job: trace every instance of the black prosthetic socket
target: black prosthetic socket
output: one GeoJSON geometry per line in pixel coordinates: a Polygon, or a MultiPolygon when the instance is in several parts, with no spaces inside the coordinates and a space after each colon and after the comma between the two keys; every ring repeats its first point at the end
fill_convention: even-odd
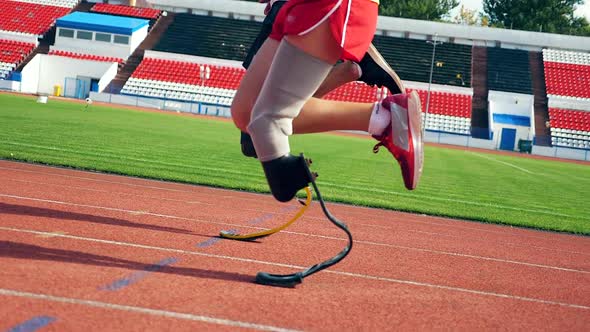
{"type": "Polygon", "coordinates": [[[241,146],[241,150],[244,156],[248,157],[257,158],[257,155],[250,135],[244,132],[241,132],[241,136],[240,140],[241,146]]]}
{"type": "Polygon", "coordinates": [[[317,177],[317,174],[309,172],[308,166],[311,162],[302,156],[294,156],[290,154],[267,162],[261,162],[269,185],[274,198],[281,202],[287,202],[294,198],[298,191],[308,186],[312,179],[309,174],[312,174],[313,177],[317,177]]]}

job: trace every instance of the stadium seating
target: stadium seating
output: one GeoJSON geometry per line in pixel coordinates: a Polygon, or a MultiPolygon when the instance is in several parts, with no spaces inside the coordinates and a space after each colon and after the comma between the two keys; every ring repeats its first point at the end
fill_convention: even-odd
{"type": "Polygon", "coordinates": [[[230,106],[244,71],[240,68],[208,65],[211,70],[209,79],[201,81],[200,74],[200,65],[195,63],[158,59],[146,58],[141,63],[124,86],[121,93],[160,98],[172,99],[191,102],[200,102],[230,106]]]}
{"type": "Polygon", "coordinates": [[[45,5],[56,6],[61,7],[72,8],[76,6],[80,1],[81,0],[17,0],[15,1],[26,2],[36,4],[45,5]]]}
{"type": "MultiPolygon", "coordinates": [[[[159,51],[194,55],[240,61],[244,58],[251,42],[255,39],[261,27],[261,23],[251,21],[187,14],[176,14],[174,21],[155,49],[159,51]]],[[[373,41],[386,59],[404,80],[428,82],[429,78],[432,52],[432,45],[423,40],[417,40],[380,36],[375,36],[373,41]]],[[[434,83],[469,87],[471,83],[471,46],[447,43],[437,46],[436,64],[433,79],[434,83]]]]}
{"type": "Polygon", "coordinates": [[[489,90],[492,90],[528,94],[532,94],[532,82],[528,51],[506,49],[497,47],[497,48],[487,48],[487,59],[488,63],[487,72],[487,82],[489,90]]]}
{"type": "Polygon", "coordinates": [[[160,10],[150,8],[134,7],[119,5],[106,4],[102,3],[97,3],[91,10],[99,13],[103,13],[115,15],[124,16],[134,17],[148,19],[156,19],[160,16],[161,12],[160,10]]]}
{"type": "Polygon", "coordinates": [[[46,5],[42,5],[34,3],[14,1],[4,0],[0,0],[0,30],[18,32],[36,35],[43,35],[55,23],[56,19],[65,15],[71,11],[71,8],[46,5]]]}
{"type": "Polygon", "coordinates": [[[121,64],[124,62],[124,59],[112,57],[99,56],[86,54],[75,53],[66,51],[53,50],[49,52],[49,55],[53,55],[74,58],[88,60],[106,62],[117,62],[121,64]]]}
{"type": "MultiPolygon", "coordinates": [[[[468,95],[446,92],[431,91],[430,103],[425,125],[426,129],[437,131],[466,135],[470,134],[471,122],[472,100],[472,96],[468,95]]],[[[417,90],[422,104],[423,111],[426,112],[427,96],[427,91],[423,90],[417,90]]]]}
{"type": "Polygon", "coordinates": [[[35,44],[16,41],[6,40],[0,40],[0,79],[5,79],[35,48],[35,44]]]}
{"type": "MultiPolygon", "coordinates": [[[[373,43],[392,67],[398,74],[402,80],[410,81],[425,82],[429,82],[433,46],[425,41],[403,38],[398,38],[387,36],[376,35],[373,40],[373,43]]],[[[433,76],[433,83],[446,85],[450,85],[467,87],[471,87],[471,70],[472,46],[449,43],[444,43],[436,46],[436,52],[433,76]]]]}
{"type": "Polygon", "coordinates": [[[580,111],[554,108],[550,108],[549,112],[552,141],[553,145],[575,148],[590,149],[590,112],[586,111],[580,111]]]}
{"type": "Polygon", "coordinates": [[[590,53],[575,52],[571,51],[567,51],[548,49],[543,49],[543,60],[547,62],[553,62],[566,63],[586,65],[590,65],[590,53]]]}
{"type": "Polygon", "coordinates": [[[232,19],[209,16],[201,16],[189,14],[175,14],[174,22],[169,26],[166,32],[154,49],[158,51],[194,55],[208,57],[242,61],[245,57],[248,49],[260,30],[262,24],[258,22],[232,19]]]}
{"type": "MultiPolygon", "coordinates": [[[[429,113],[426,123],[426,129],[431,130],[465,135],[470,134],[472,102],[472,97],[468,95],[444,92],[431,91],[431,96],[429,109],[429,113]]],[[[371,87],[361,82],[353,82],[336,89],[324,97],[324,99],[332,100],[356,102],[375,102],[381,99],[382,95],[377,87],[371,87]]],[[[416,90],[420,97],[424,112],[426,111],[427,91],[423,90],[416,90]]],[[[413,91],[409,88],[408,91],[413,91]]]]}
{"type": "MultiPolygon", "coordinates": [[[[201,65],[194,63],[161,59],[145,58],[122,89],[122,94],[128,94],[193,102],[202,102],[229,106],[245,71],[241,68],[234,67],[207,65],[211,70],[210,78],[202,82],[200,77],[201,65]]],[[[426,123],[427,129],[460,134],[469,134],[471,119],[472,99],[470,95],[433,91],[431,95],[430,114],[426,123]]],[[[324,97],[329,100],[360,102],[375,102],[382,98],[377,87],[371,87],[361,82],[353,82],[336,89],[324,97]]],[[[425,109],[427,95],[427,91],[417,90],[425,109]]]]}
{"type": "Polygon", "coordinates": [[[323,99],[332,100],[342,101],[359,102],[377,102],[380,98],[380,90],[376,87],[371,87],[361,82],[352,82],[336,89],[327,94],[323,99]]]}
{"type": "Polygon", "coordinates": [[[546,85],[547,87],[547,94],[561,96],[576,98],[590,98],[590,65],[586,65],[545,61],[544,64],[546,85]]]}

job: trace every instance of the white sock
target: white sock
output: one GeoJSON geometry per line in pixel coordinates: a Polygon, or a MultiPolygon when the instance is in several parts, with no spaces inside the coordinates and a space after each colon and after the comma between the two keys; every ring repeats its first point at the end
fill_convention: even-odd
{"type": "Polygon", "coordinates": [[[375,102],[372,113],[370,119],[369,126],[368,130],[369,134],[378,136],[383,134],[384,130],[390,125],[391,121],[391,112],[382,106],[381,107],[381,102],[375,102]]]}

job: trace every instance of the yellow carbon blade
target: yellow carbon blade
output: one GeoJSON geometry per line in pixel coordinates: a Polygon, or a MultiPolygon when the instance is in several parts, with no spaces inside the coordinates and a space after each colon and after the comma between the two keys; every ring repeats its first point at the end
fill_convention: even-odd
{"type": "Polygon", "coordinates": [[[220,232],[220,237],[222,238],[236,240],[252,240],[268,236],[287,228],[302,216],[310,205],[312,200],[312,194],[310,188],[306,187],[305,189],[307,196],[305,204],[298,211],[289,221],[282,225],[275,228],[270,229],[259,232],[248,234],[233,234],[229,232],[223,231],[220,232]]]}

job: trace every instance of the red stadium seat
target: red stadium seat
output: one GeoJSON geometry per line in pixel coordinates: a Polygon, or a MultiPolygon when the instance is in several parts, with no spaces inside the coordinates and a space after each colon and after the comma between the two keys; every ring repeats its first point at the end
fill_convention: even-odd
{"type": "Polygon", "coordinates": [[[124,59],[112,57],[101,56],[75,53],[71,52],[55,50],[49,51],[49,55],[61,56],[66,57],[81,59],[96,61],[105,62],[117,62],[121,64],[124,63],[124,59]]]}
{"type": "Polygon", "coordinates": [[[156,19],[160,16],[161,12],[160,10],[149,8],[134,7],[119,5],[106,4],[102,3],[98,3],[91,10],[100,13],[106,13],[115,15],[135,17],[139,18],[152,19],[156,19]]]}
{"type": "Polygon", "coordinates": [[[11,31],[37,35],[43,35],[55,23],[56,19],[69,13],[71,8],[34,4],[34,3],[0,0],[0,30],[11,31]]]}

